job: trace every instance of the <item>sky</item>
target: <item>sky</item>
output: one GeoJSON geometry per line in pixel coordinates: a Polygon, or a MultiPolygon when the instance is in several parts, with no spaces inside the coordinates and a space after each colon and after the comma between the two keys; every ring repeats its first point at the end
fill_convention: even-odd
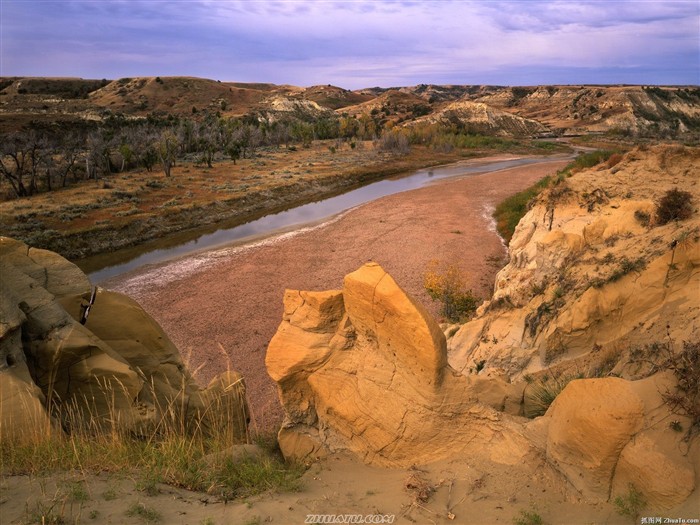
{"type": "Polygon", "coordinates": [[[304,85],[331,84],[351,89],[429,84],[481,84],[504,85],[567,84],[700,84],[700,0],[664,1],[636,0],[435,0],[431,1],[355,0],[0,0],[0,76],[68,76],[115,79],[123,77],[188,75],[226,81],[304,85]]]}

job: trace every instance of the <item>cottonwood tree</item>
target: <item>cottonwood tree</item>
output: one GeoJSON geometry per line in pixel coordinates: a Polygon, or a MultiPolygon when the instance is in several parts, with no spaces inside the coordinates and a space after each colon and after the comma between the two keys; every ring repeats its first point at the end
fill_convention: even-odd
{"type": "Polygon", "coordinates": [[[291,136],[288,123],[284,122],[275,122],[270,128],[268,132],[268,140],[273,144],[278,147],[283,143],[287,149],[289,147],[289,143],[291,139],[291,136]]]}
{"type": "Polygon", "coordinates": [[[156,150],[166,177],[171,177],[171,170],[177,158],[178,149],[180,145],[180,141],[173,131],[168,129],[162,132],[158,138],[156,144],[156,150]]]}
{"type": "Polygon", "coordinates": [[[314,137],[320,140],[330,139],[339,137],[340,128],[340,124],[337,118],[331,117],[325,117],[317,120],[314,124],[314,137]]]}
{"type": "Polygon", "coordinates": [[[60,181],[61,187],[65,187],[67,184],[68,175],[72,173],[75,180],[75,170],[81,151],[83,142],[80,136],[73,132],[71,132],[56,140],[53,145],[51,155],[53,160],[52,165],[54,167],[60,181]]]}
{"type": "Polygon", "coordinates": [[[290,131],[292,136],[296,141],[301,142],[304,147],[308,147],[310,146],[314,136],[314,128],[312,124],[305,122],[300,121],[296,121],[291,124],[290,131]]]}
{"type": "Polygon", "coordinates": [[[29,132],[19,132],[4,136],[0,148],[0,172],[3,178],[8,181],[16,197],[23,197],[32,195],[38,192],[40,176],[46,168],[49,159],[48,152],[48,142],[45,136],[33,130],[29,132]]]}
{"type": "Polygon", "coordinates": [[[105,132],[102,130],[92,132],[88,135],[86,143],[87,147],[87,152],[85,157],[86,165],[86,179],[97,179],[98,173],[107,174],[111,173],[112,169],[111,158],[111,146],[106,136],[105,132]]]}
{"type": "Polygon", "coordinates": [[[225,148],[225,144],[227,139],[224,127],[220,121],[213,117],[209,117],[196,125],[196,138],[197,150],[201,155],[201,160],[206,164],[208,168],[213,168],[212,164],[215,154],[225,148]]]}
{"type": "Polygon", "coordinates": [[[339,124],[339,128],[338,132],[341,137],[348,139],[353,138],[358,136],[359,122],[354,118],[345,116],[340,119],[339,124]]]}
{"type": "Polygon", "coordinates": [[[25,153],[25,141],[23,135],[19,133],[14,133],[9,135],[5,135],[0,142],[0,172],[5,180],[7,180],[17,198],[27,196],[28,192],[24,182],[27,166],[27,157],[25,153]]]}
{"type": "Polygon", "coordinates": [[[159,159],[156,144],[158,141],[158,134],[150,123],[136,127],[129,128],[125,133],[123,138],[124,142],[128,144],[131,151],[133,160],[136,165],[142,166],[150,173],[159,159]]]}

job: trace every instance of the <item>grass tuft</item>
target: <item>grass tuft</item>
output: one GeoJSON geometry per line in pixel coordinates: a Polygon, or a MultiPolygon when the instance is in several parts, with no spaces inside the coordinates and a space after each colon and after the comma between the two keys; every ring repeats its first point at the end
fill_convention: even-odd
{"type": "Polygon", "coordinates": [[[156,523],[162,520],[162,516],[160,512],[155,509],[148,507],[142,503],[133,503],[126,512],[127,516],[132,517],[139,517],[147,523],[156,523]]]}
{"type": "MultiPolygon", "coordinates": [[[[298,490],[303,468],[297,465],[284,464],[275,438],[268,436],[259,437],[264,453],[234,461],[235,454],[225,454],[220,451],[233,450],[241,444],[241,434],[234,430],[224,401],[214,399],[201,422],[183,425],[182,417],[173,410],[164,410],[165,415],[157,426],[146,433],[141,432],[137,435],[123,427],[96,424],[97,418],[86,411],[70,410],[57,406],[63,413],[54,415],[71,429],[70,434],[56,428],[36,429],[37,435],[23,441],[1,440],[0,445],[0,471],[5,475],[43,475],[58,472],[78,471],[87,474],[109,473],[129,476],[136,478],[136,489],[145,495],[154,496],[160,492],[159,485],[164,484],[231,499],[238,496],[278,490],[298,490]]],[[[85,502],[90,496],[83,481],[68,483],[62,491],[68,501],[85,502]]],[[[101,495],[106,500],[115,499],[118,495],[111,489],[101,495]]],[[[115,422],[118,417],[109,417],[115,422]]]]}
{"type": "Polygon", "coordinates": [[[635,488],[635,486],[630,483],[628,487],[628,493],[616,497],[613,502],[616,508],[616,510],[620,515],[629,517],[636,523],[642,511],[646,506],[646,501],[643,494],[635,488]]]}
{"type": "Polygon", "coordinates": [[[565,375],[554,377],[545,377],[532,384],[531,390],[527,395],[529,402],[529,407],[526,416],[532,418],[538,417],[544,415],[555,399],[572,380],[584,378],[583,374],[577,374],[575,375],[565,375]]]}

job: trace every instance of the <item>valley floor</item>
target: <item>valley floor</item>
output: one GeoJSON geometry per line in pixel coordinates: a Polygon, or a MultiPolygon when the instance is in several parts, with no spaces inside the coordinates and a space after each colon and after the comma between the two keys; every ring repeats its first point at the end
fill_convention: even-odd
{"type": "MultiPolygon", "coordinates": [[[[77,262],[88,273],[105,260],[109,263],[115,250],[136,246],[148,241],[167,245],[170,235],[190,230],[195,239],[208,228],[231,227],[274,212],[345,191],[360,184],[419,168],[452,162],[464,157],[465,152],[440,153],[416,146],[409,155],[400,156],[376,150],[370,141],[358,143],[354,149],[344,142],[341,147],[334,141],[316,141],[311,147],[287,149],[282,147],[261,149],[250,159],[215,161],[211,168],[193,159],[178,161],[168,178],[157,167],[151,172],[141,169],[112,174],[99,180],[82,181],[64,188],[19,199],[0,199],[0,229],[4,234],[36,247],[49,249],[77,262]],[[98,254],[97,260],[80,260],[98,254]]],[[[0,191],[8,190],[0,180],[0,191]]],[[[472,151],[466,155],[480,155],[472,151]]]]}
{"type": "Polygon", "coordinates": [[[160,324],[178,347],[201,384],[230,367],[241,372],[245,378],[255,426],[260,430],[276,430],[282,418],[276,387],[267,374],[264,362],[267,345],[282,318],[282,300],[285,289],[318,290],[341,288],[343,276],[371,260],[380,263],[407,292],[437,313],[437,309],[423,288],[423,275],[431,261],[436,260],[459,265],[470,277],[470,285],[482,298],[490,295],[495,274],[503,264],[506,249],[492,226],[491,212],[498,202],[563,167],[567,159],[441,182],[424,188],[383,198],[351,210],[325,225],[272,239],[251,247],[223,249],[145,269],[105,282],[104,286],[127,294],[136,299],[160,324]]]}

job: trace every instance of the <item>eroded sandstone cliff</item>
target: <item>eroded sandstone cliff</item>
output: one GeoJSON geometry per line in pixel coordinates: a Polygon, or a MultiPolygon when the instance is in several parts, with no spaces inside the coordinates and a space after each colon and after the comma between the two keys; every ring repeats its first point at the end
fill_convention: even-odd
{"type": "Polygon", "coordinates": [[[509,246],[510,261],[497,276],[492,299],[481,307],[476,318],[460,328],[448,344],[451,364],[460,371],[467,371],[483,360],[485,370],[500,371],[514,380],[555,366],[583,372],[620,363],[619,373],[625,377],[635,377],[629,367],[623,368],[637,349],[653,343],[696,341],[700,338],[700,215],[696,213],[686,220],[656,225],[655,207],[667,190],[675,188],[692,194],[695,209],[700,202],[700,151],[696,148],[659,146],[629,152],[614,166],[603,164],[565,179],[542,194],[519,224],[509,246]]]}
{"type": "Polygon", "coordinates": [[[689,192],[697,206],[699,151],[690,148],[660,147],[629,152],[624,158],[562,180],[542,195],[519,225],[511,245],[511,260],[498,276],[493,299],[482,306],[477,317],[454,332],[448,344],[433,319],[373,262],[346,276],[343,290],[324,292],[286,291],[284,318],[269,347],[266,361],[269,373],[276,382],[287,417],[278,436],[285,456],[306,462],[345,449],[370,464],[403,467],[446,458],[477,456],[498,464],[553,469],[571,493],[590,501],[610,501],[635,487],[654,509],[680,508],[697,496],[696,486],[700,463],[700,441],[697,436],[697,394],[670,364],[676,355],[697,360],[700,283],[699,220],[696,210],[689,219],[656,225],[655,209],[663,193],[673,187],[689,192]],[[543,416],[526,420],[534,383],[576,372],[578,379],[567,376],[565,387],[543,416]],[[669,401],[672,395],[685,396],[686,410],[669,401]]]}

